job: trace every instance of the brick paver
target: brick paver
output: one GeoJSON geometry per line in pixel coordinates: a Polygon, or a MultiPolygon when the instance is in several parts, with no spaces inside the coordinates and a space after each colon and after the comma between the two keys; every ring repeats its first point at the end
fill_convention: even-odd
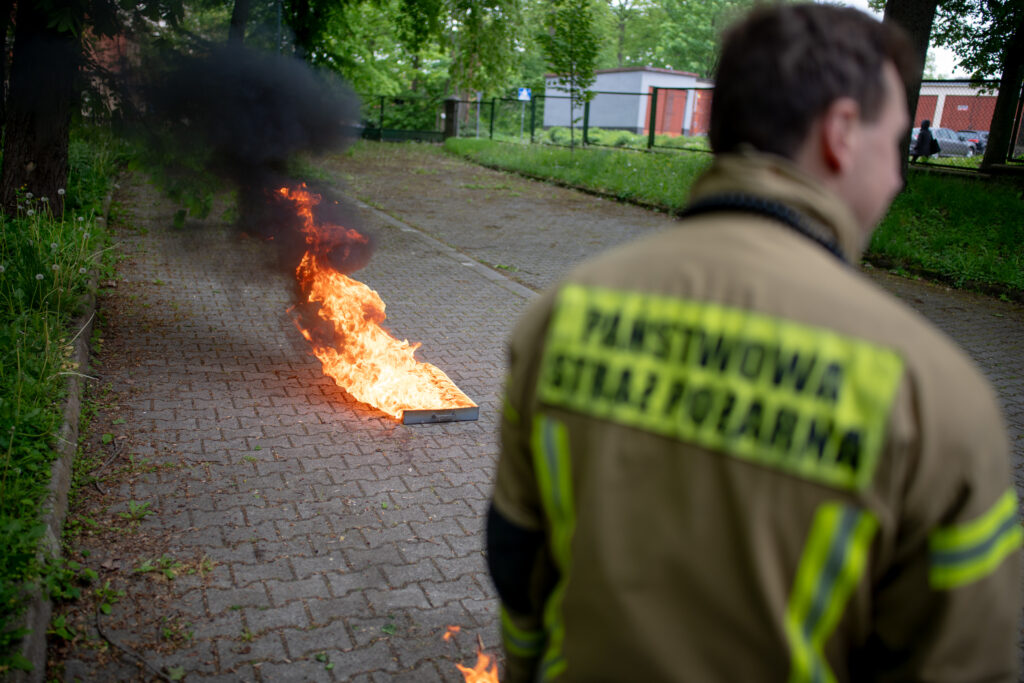
{"type": "MultiPolygon", "coordinates": [[[[475,634],[497,649],[496,606],[483,558],[481,533],[495,457],[505,338],[529,291],[407,228],[367,209],[362,217],[379,242],[374,260],[358,276],[377,290],[387,303],[388,326],[397,337],[423,342],[418,356],[441,367],[480,407],[479,421],[406,427],[354,401],[321,374],[319,365],[287,315],[290,278],[273,270],[274,253],[268,246],[236,237],[214,222],[181,231],[168,230],[174,208],[138,182],[121,193],[134,223],[146,230],[124,233],[124,250],[132,255],[110,300],[104,365],[95,369],[116,397],[127,449],[157,468],[125,485],[113,513],[128,512],[128,501],[148,502],[155,513],[142,520],[138,533],[153,540],[153,555],[207,558],[213,567],[205,577],[181,576],[152,588],[169,594],[159,603],[160,619],[148,613],[146,587],[135,578],[109,618],[111,640],[138,648],[154,667],[184,665],[190,680],[227,675],[235,680],[392,680],[462,680],[453,662],[475,662],[475,634]],[[145,650],[150,630],[172,616],[194,632],[191,641],[159,654],[145,650]],[[462,627],[453,644],[441,640],[448,624],[462,627]]],[[[85,651],[72,653],[66,668],[69,679],[116,680],[135,667],[100,661],[85,651]]],[[[140,566],[142,556],[122,558],[127,568],[140,566]]]]}
{"type": "MultiPolygon", "coordinates": [[[[153,668],[183,666],[191,681],[458,681],[454,662],[473,662],[476,634],[497,651],[496,605],[482,554],[482,529],[496,454],[505,338],[534,289],[549,285],[574,261],[638,233],[669,226],[669,218],[444,159],[444,202],[418,209],[389,171],[371,168],[352,184],[354,193],[395,217],[364,206],[359,212],[365,228],[377,235],[378,248],[368,267],[355,275],[378,290],[387,303],[388,327],[399,337],[424,343],[418,357],[439,365],[482,408],[477,422],[404,426],[354,401],[327,379],[288,317],[289,277],[272,269],[275,255],[268,246],[236,237],[214,220],[178,232],[170,229],[173,207],[140,182],[125,188],[121,197],[139,230],[125,232],[121,279],[107,303],[103,364],[94,370],[113,398],[121,449],[146,468],[112,492],[111,520],[130,510],[129,501],[148,502],[155,513],[142,519],[137,533],[149,546],[132,557],[111,557],[94,548],[91,560],[115,566],[103,576],[127,591],[102,623],[109,638],[140,653],[153,668]],[[131,571],[146,557],[165,555],[203,570],[168,581],[131,571]],[[497,215],[475,200],[481,184],[523,194],[523,211],[497,215]],[[177,625],[193,635],[153,648],[161,630],[177,625]],[[441,640],[448,624],[463,628],[452,643],[441,640]],[[550,245],[575,244],[571,260],[550,245]],[[445,205],[458,206],[458,220],[445,215],[445,205]]],[[[932,290],[925,294],[902,282],[891,287],[964,343],[997,385],[1007,410],[1022,484],[1024,318],[1019,307],[932,290]]],[[[134,662],[78,647],[66,657],[66,680],[127,680],[143,676],[134,662]]]]}

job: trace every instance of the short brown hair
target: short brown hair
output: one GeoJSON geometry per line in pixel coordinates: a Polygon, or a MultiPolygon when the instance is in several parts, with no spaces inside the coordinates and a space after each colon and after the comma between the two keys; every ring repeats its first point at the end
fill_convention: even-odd
{"type": "Polygon", "coordinates": [[[858,10],[828,5],[801,4],[759,7],[725,33],[713,97],[709,137],[714,153],[734,152],[743,143],[762,151],[792,157],[805,140],[812,122],[840,97],[850,97],[859,103],[864,120],[873,121],[879,115],[884,98],[883,64],[893,62],[904,81],[913,74],[916,57],[904,32],[893,25],[883,23],[858,10]]]}

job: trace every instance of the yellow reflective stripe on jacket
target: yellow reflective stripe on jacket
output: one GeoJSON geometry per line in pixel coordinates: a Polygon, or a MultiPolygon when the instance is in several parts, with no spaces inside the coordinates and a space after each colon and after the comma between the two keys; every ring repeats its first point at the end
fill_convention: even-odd
{"type": "Polygon", "coordinates": [[[834,682],[835,678],[825,659],[824,646],[841,617],[851,593],[859,581],[866,565],[869,547],[877,527],[877,521],[871,513],[838,503],[824,503],[817,509],[800,563],[786,615],[786,631],[791,649],[790,683],[805,682],[834,682]]]}
{"type": "Polygon", "coordinates": [[[894,351],[831,331],[737,308],[646,293],[618,291],[569,284],[559,292],[547,338],[538,383],[538,397],[544,403],[695,444],[838,488],[860,491],[870,483],[884,440],[891,405],[903,372],[903,360],[894,351]]]}
{"type": "Polygon", "coordinates": [[[542,651],[545,639],[544,631],[524,629],[516,625],[503,604],[500,610],[502,630],[506,651],[513,655],[526,658],[537,657],[542,651]]]}
{"type": "Polygon", "coordinates": [[[1024,533],[1017,518],[1017,498],[1014,490],[1010,489],[986,512],[979,517],[967,523],[939,528],[932,533],[929,539],[931,562],[929,579],[931,587],[937,590],[950,589],[973,582],[989,574],[999,566],[1003,560],[1021,546],[1024,533]]]}
{"type": "Polygon", "coordinates": [[[564,622],[562,614],[562,605],[571,564],[571,542],[575,527],[575,513],[571,480],[571,465],[567,427],[560,422],[542,415],[535,418],[533,426],[533,448],[534,466],[545,514],[549,522],[551,552],[560,577],[544,608],[544,622],[548,640],[548,647],[542,662],[542,680],[553,678],[566,669],[566,663],[562,654],[562,647],[564,640],[564,622]]]}

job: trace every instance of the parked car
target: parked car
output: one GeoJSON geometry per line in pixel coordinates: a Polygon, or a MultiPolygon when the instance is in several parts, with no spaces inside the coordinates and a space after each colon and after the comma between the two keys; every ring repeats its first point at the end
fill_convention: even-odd
{"type": "Polygon", "coordinates": [[[974,144],[976,151],[980,153],[984,152],[987,145],[988,135],[989,135],[988,131],[970,130],[959,130],[957,132],[960,137],[967,142],[974,144]]]}
{"type": "Polygon", "coordinates": [[[961,156],[972,157],[977,150],[976,145],[961,139],[959,135],[951,129],[945,128],[933,128],[932,131],[933,138],[939,143],[940,151],[936,156],[961,156]]]}

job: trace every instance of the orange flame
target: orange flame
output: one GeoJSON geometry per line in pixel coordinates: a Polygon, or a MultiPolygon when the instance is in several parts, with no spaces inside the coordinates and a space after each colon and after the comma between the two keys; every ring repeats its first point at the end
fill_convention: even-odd
{"type": "Polygon", "coordinates": [[[319,306],[316,315],[331,331],[332,340],[326,341],[319,326],[315,335],[295,320],[302,334],[313,344],[313,353],[322,362],[324,373],[359,401],[369,404],[399,420],[406,410],[472,407],[476,405],[436,366],[416,360],[414,354],[420,344],[397,340],[379,326],[385,319],[385,305],[378,293],[364,284],[337,271],[328,261],[327,254],[343,249],[345,257],[353,245],[366,243],[368,238],[354,230],[334,226],[323,230],[314,220],[313,207],[320,203],[322,197],[307,190],[304,185],[297,189],[279,188],[280,195],[295,204],[298,214],[302,219],[307,249],[295,273],[308,302],[319,306]]]}
{"type": "Polygon", "coordinates": [[[469,668],[457,663],[455,665],[463,675],[466,683],[499,683],[498,672],[495,657],[487,654],[483,650],[478,648],[477,653],[477,661],[474,668],[469,668]]]}
{"type": "MultiPolygon", "coordinates": [[[[457,663],[455,665],[463,675],[465,683],[500,683],[498,673],[496,658],[485,653],[482,638],[477,633],[477,661],[474,667],[470,668],[457,663]]],[[[449,625],[443,637],[444,641],[450,641],[454,634],[459,633],[462,627],[455,625],[449,625]]]]}

